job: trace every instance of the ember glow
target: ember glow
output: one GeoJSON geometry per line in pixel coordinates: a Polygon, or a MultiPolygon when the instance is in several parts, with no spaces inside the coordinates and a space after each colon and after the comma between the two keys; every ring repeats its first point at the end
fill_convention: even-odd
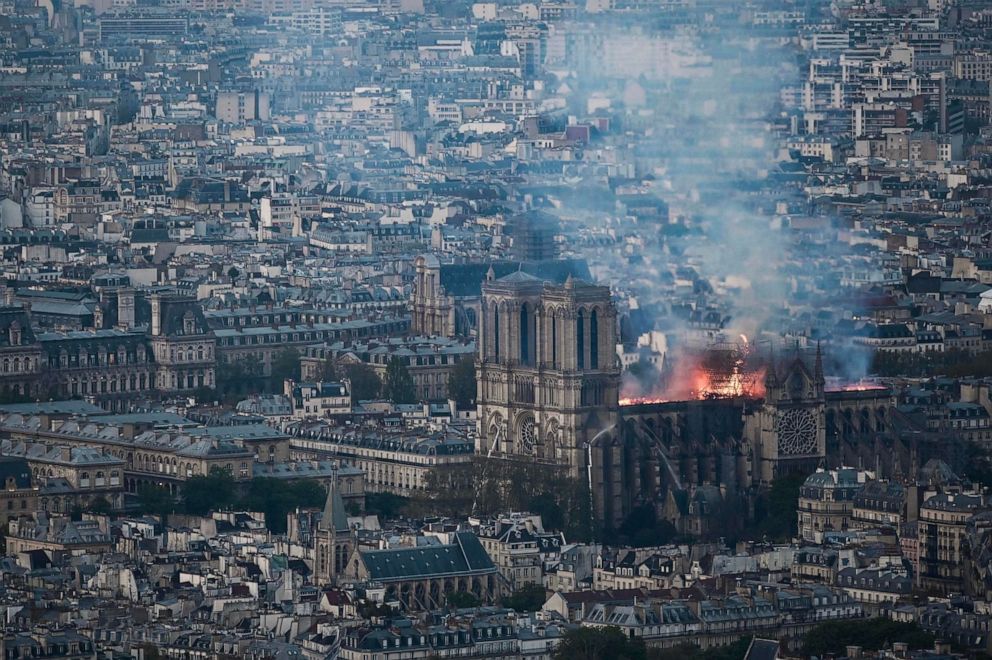
{"type": "Polygon", "coordinates": [[[684,351],[671,358],[656,388],[648,393],[638,392],[636,384],[625,384],[620,401],[621,406],[716,398],[755,397],[764,397],[764,367],[752,364],[750,345],[744,335],[739,343],[722,344],[700,351],[684,351]]]}
{"type": "Polygon", "coordinates": [[[853,382],[845,382],[839,379],[833,378],[828,378],[825,390],[832,392],[843,392],[887,390],[886,386],[880,383],[864,379],[853,382]]]}

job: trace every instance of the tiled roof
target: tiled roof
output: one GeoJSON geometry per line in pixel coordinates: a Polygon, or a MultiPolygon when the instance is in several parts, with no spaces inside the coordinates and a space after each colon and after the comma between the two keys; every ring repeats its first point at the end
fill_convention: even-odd
{"type": "Polygon", "coordinates": [[[360,556],[372,580],[386,582],[425,577],[495,572],[495,567],[476,536],[470,533],[460,532],[455,534],[455,543],[448,545],[418,548],[400,548],[362,552],[360,556]]]}

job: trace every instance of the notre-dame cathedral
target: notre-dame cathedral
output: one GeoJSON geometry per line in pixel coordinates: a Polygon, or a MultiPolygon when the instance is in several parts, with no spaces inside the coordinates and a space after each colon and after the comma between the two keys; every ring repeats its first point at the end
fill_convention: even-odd
{"type": "Polygon", "coordinates": [[[495,456],[540,461],[568,468],[573,477],[590,479],[597,514],[614,520],[623,516],[624,458],[618,433],[620,372],[616,355],[616,310],[607,287],[595,286],[570,277],[560,286],[519,271],[495,280],[491,271],[483,285],[477,373],[478,381],[479,451],[495,456]]]}
{"type": "Polygon", "coordinates": [[[928,458],[927,437],[896,413],[894,396],[887,389],[827,390],[820,350],[796,349],[765,364],[764,397],[740,397],[619,405],[621,373],[617,356],[617,312],[608,287],[594,285],[569,274],[562,280],[521,269],[505,274],[488,267],[481,283],[476,325],[478,396],[477,452],[494,460],[523,460],[561,469],[590,485],[595,516],[607,527],[618,525],[635,506],[650,505],[686,532],[705,533],[708,513],[731,501],[750,508],[758,492],[783,475],[811,472],[821,465],[862,465],[896,478],[909,473],[928,458]]]}

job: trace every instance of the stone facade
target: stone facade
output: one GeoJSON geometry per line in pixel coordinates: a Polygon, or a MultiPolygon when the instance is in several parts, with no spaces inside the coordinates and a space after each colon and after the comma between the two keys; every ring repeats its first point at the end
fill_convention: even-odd
{"type": "Polygon", "coordinates": [[[607,287],[595,286],[569,278],[563,286],[555,285],[521,271],[496,280],[491,271],[484,285],[477,368],[479,429],[477,451],[513,460],[537,461],[568,469],[572,477],[589,480],[593,495],[597,517],[619,522],[623,515],[623,458],[618,433],[620,372],[615,353],[616,339],[616,312],[607,287]]]}

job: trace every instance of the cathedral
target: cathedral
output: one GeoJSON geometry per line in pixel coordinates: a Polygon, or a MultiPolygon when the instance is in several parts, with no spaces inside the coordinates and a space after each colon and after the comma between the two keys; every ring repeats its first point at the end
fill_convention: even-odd
{"type": "Polygon", "coordinates": [[[477,362],[479,431],[478,451],[487,455],[536,461],[567,468],[572,477],[590,479],[597,515],[615,520],[624,514],[623,452],[618,431],[620,370],[616,356],[616,312],[609,289],[569,277],[559,286],[519,270],[496,280],[491,269],[483,285],[477,362]]]}
{"type": "MultiPolygon", "coordinates": [[[[619,525],[634,507],[649,504],[675,518],[707,509],[698,499],[714,492],[727,501],[753,502],[755,494],[781,476],[810,473],[821,465],[846,459],[888,432],[895,401],[889,390],[826,391],[821,352],[799,351],[766,365],[764,397],[734,397],[626,405],[619,405],[621,372],[616,354],[618,317],[609,288],[569,277],[561,284],[519,270],[499,278],[491,268],[482,284],[478,331],[478,452],[491,458],[544,463],[589,484],[595,516],[607,527],[619,525]]],[[[910,456],[905,447],[889,454],[910,456]]]]}

